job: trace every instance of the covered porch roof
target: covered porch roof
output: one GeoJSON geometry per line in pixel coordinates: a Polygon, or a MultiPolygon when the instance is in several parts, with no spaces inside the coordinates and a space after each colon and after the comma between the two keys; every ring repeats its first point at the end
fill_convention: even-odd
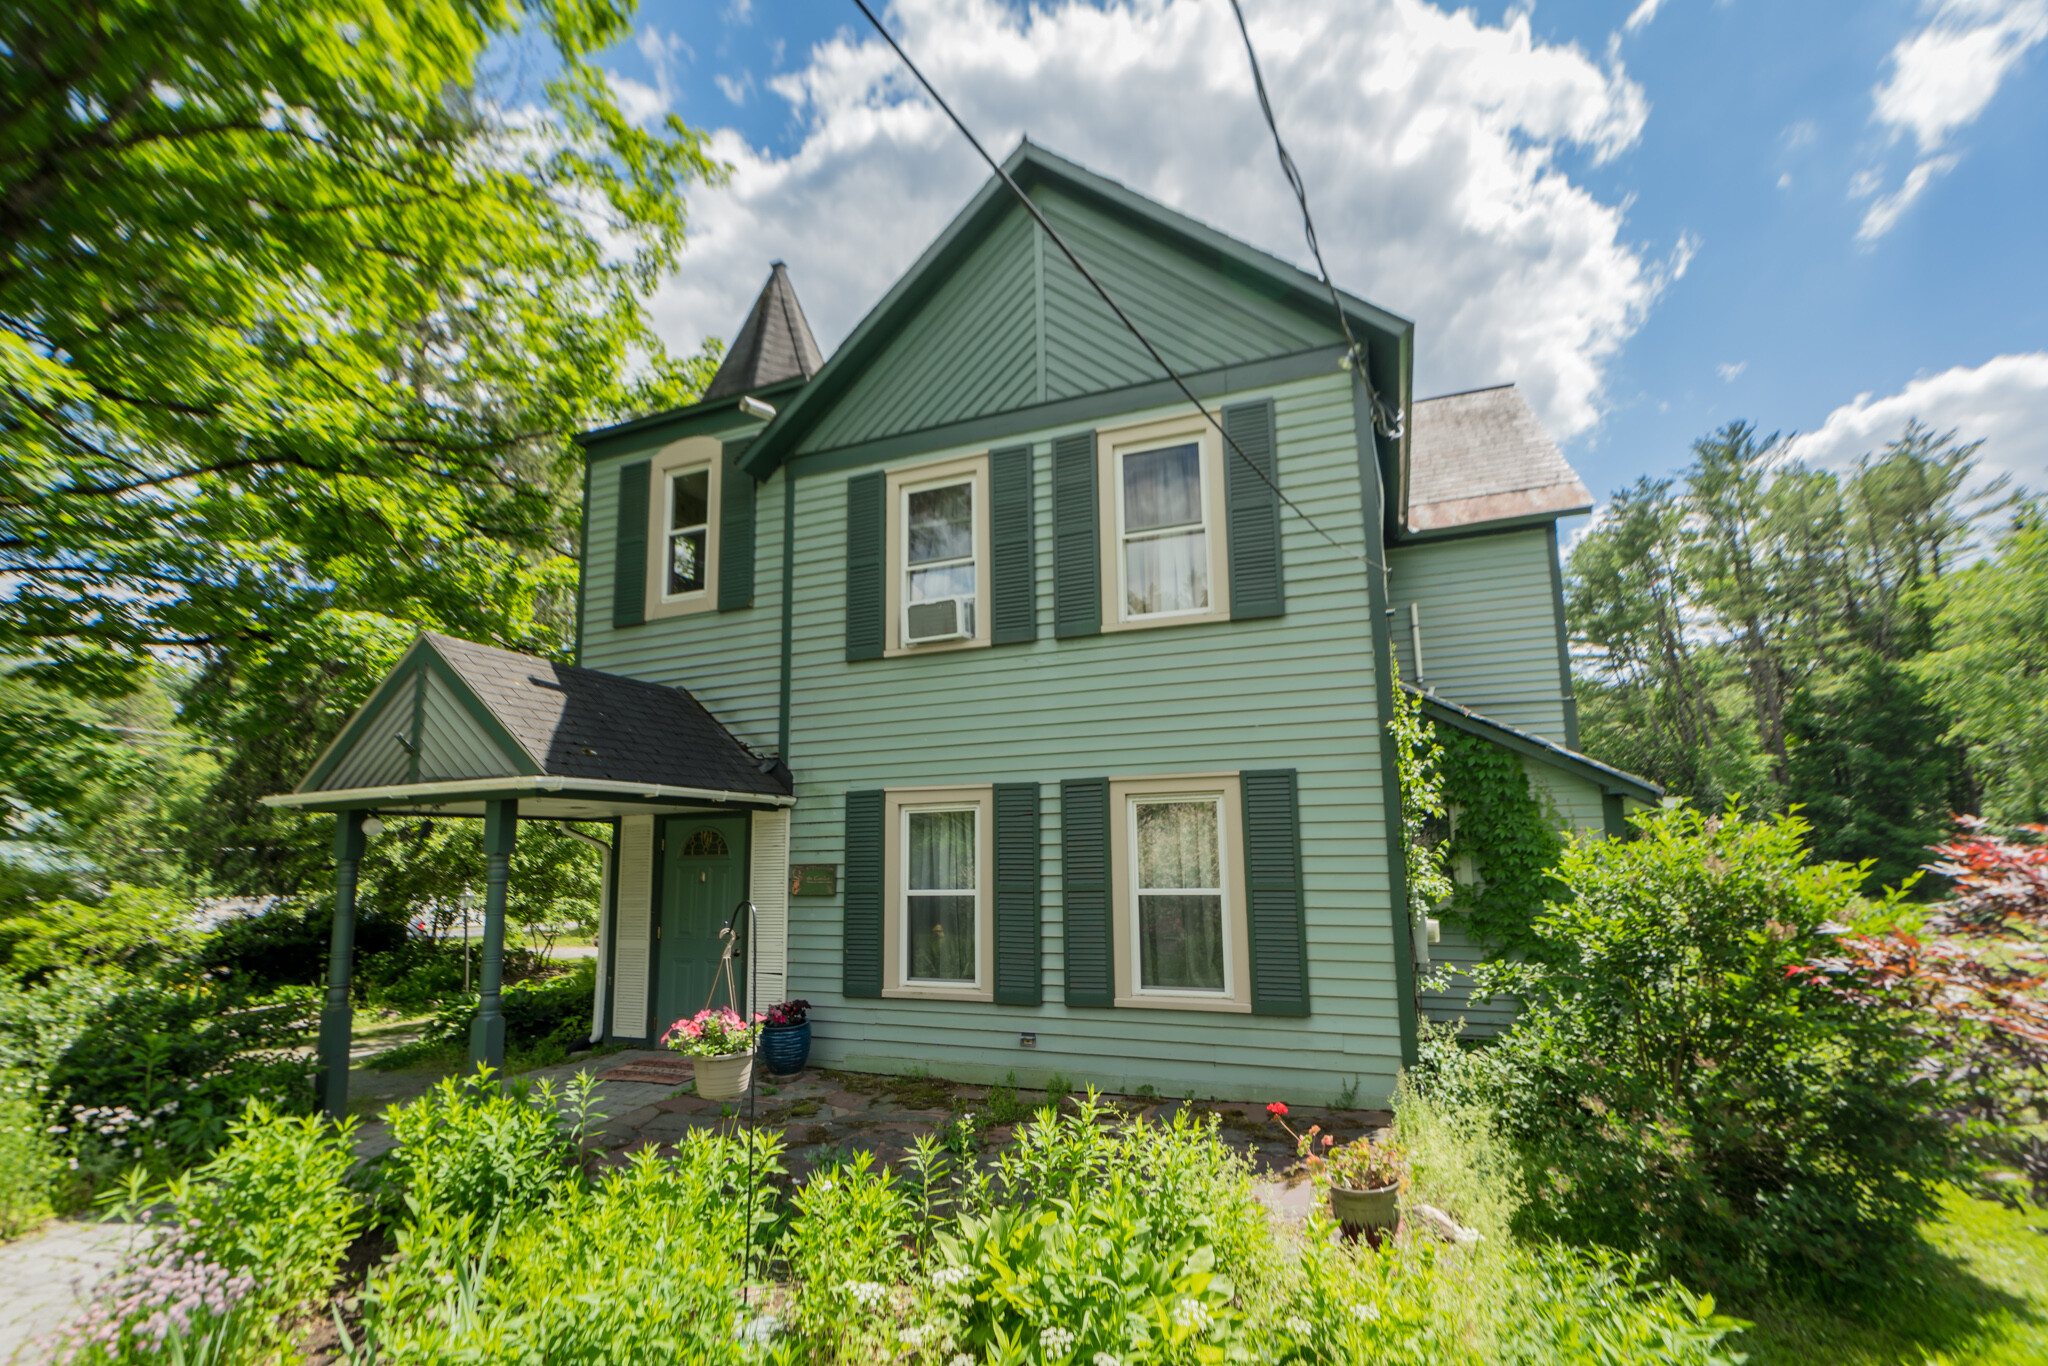
{"type": "Polygon", "coordinates": [[[790,773],[779,759],[755,755],[685,690],[555,662],[428,632],[420,637],[339,733],[293,792],[263,798],[270,806],[316,812],[371,810],[396,814],[483,816],[488,802],[516,801],[520,818],[571,820],[706,809],[793,806],[790,773]]]}

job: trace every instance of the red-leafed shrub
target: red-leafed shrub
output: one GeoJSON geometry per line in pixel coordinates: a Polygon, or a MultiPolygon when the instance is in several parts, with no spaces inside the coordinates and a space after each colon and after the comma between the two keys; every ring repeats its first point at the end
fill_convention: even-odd
{"type": "MultiPolygon", "coordinates": [[[[2048,841],[2048,826],[2024,826],[2006,836],[1995,834],[1977,817],[1959,817],[1957,837],[1931,850],[1938,858],[1927,869],[1953,881],[1953,892],[1916,932],[1898,928],[1844,937],[1840,955],[1816,963],[1846,995],[1904,1006],[1907,1027],[1926,1041],[1925,1067],[1947,1096],[1946,1117],[1963,1131],[1971,1153],[1984,1169],[2015,1168],[2026,1174],[2035,1203],[2048,1205],[2048,1145],[2038,1127],[2048,1120],[2048,841]]],[[[1999,1182],[1979,1182],[1984,1193],[2011,1199],[1999,1182]]]]}

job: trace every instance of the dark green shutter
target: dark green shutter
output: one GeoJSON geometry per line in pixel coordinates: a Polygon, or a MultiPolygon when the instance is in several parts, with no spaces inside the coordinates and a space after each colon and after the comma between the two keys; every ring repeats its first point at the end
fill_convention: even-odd
{"type": "Polygon", "coordinates": [[[1028,642],[1036,639],[1033,447],[1023,446],[991,452],[991,612],[992,642],[997,645],[1028,642]]]}
{"type": "Polygon", "coordinates": [[[613,627],[639,626],[644,620],[651,461],[638,461],[622,467],[619,472],[614,568],[613,627]]]}
{"type": "Polygon", "coordinates": [[[1098,477],[1095,434],[1091,431],[1060,437],[1053,444],[1055,567],[1055,636],[1060,639],[1101,633],[1100,557],[1097,500],[1098,477]]]}
{"type": "Polygon", "coordinates": [[[995,784],[994,791],[995,853],[995,975],[994,998],[998,1004],[1035,1005],[1042,1004],[1040,849],[1040,786],[1036,782],[995,784]]]}
{"type": "Polygon", "coordinates": [[[1233,619],[1272,617],[1285,613],[1274,408],[1271,399],[1224,407],[1222,415],[1227,504],[1231,615],[1233,619]]]}
{"type": "Polygon", "coordinates": [[[1294,769],[1244,772],[1240,775],[1247,870],[1249,937],[1252,960],[1252,1006],[1254,1014],[1292,1016],[1310,1014],[1300,849],[1297,775],[1294,769]]]}
{"type": "Polygon", "coordinates": [[[884,473],[879,471],[850,477],[847,488],[846,633],[846,658],[850,661],[880,658],[884,655],[886,603],[886,485],[884,473]]]}
{"type": "Polygon", "coordinates": [[[724,443],[721,481],[720,546],[718,610],[724,612],[752,606],[755,572],[755,518],[757,487],[755,480],[738,465],[752,438],[724,443]]]}
{"type": "Polygon", "coordinates": [[[881,790],[848,791],[845,798],[845,829],[843,905],[842,994],[848,997],[879,997],[882,991],[884,794],[881,790]]]}
{"type": "Polygon", "coordinates": [[[1113,1006],[1114,998],[1111,937],[1109,791],[1107,778],[1065,780],[1061,786],[1062,863],[1066,1004],[1070,1006],[1113,1006]]]}

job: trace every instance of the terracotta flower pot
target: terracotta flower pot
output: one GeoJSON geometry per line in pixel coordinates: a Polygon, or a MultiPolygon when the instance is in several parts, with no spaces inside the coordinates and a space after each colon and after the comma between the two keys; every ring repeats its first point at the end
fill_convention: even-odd
{"type": "Polygon", "coordinates": [[[1399,1220],[1398,1185],[1372,1190],[1360,1190],[1333,1185],[1329,1189],[1329,1198],[1332,1215],[1340,1225],[1361,1230],[1394,1228],[1399,1220]]]}
{"type": "Polygon", "coordinates": [[[713,1100],[732,1100],[744,1097],[751,1085],[754,1055],[750,1052],[706,1057],[702,1056],[693,1058],[697,1092],[700,1097],[713,1100]]]}

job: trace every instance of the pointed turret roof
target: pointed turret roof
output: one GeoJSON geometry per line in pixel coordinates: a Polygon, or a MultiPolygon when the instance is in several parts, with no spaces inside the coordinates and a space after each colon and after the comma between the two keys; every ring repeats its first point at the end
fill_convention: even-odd
{"type": "Polygon", "coordinates": [[[784,262],[772,262],[770,275],[741,330],[699,402],[706,402],[738,396],[790,378],[810,378],[822,367],[823,359],[791,283],[784,262]]]}

